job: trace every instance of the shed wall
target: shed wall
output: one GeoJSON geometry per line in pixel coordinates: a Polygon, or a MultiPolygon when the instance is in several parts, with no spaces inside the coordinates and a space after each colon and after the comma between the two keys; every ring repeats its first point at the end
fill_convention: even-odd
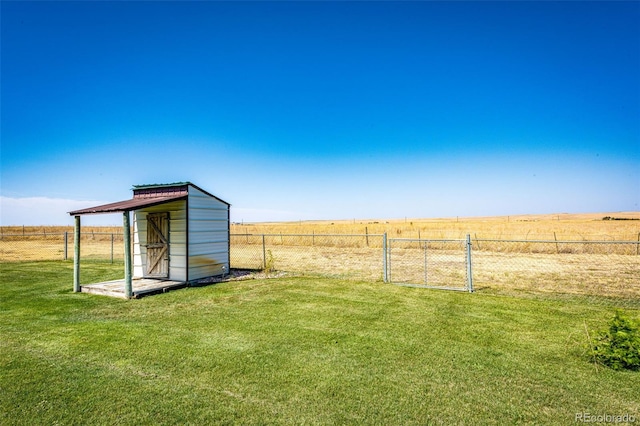
{"type": "Polygon", "coordinates": [[[147,235],[147,215],[150,213],[163,212],[169,212],[169,279],[181,281],[187,281],[187,231],[186,233],[187,217],[186,209],[187,203],[185,200],[180,200],[134,211],[133,216],[134,235],[133,238],[133,278],[139,278],[143,277],[147,267],[147,256],[145,247],[147,235]]]}
{"type": "Polygon", "coordinates": [[[189,252],[188,267],[189,271],[188,278],[192,280],[227,273],[229,269],[229,205],[193,187],[189,187],[188,200],[188,236],[189,252]]]}

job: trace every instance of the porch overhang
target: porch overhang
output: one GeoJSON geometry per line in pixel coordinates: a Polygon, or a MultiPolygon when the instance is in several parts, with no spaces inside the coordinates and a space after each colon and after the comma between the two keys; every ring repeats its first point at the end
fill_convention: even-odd
{"type": "Polygon", "coordinates": [[[154,196],[149,196],[149,194],[135,194],[133,199],[116,202],[69,212],[70,215],[75,217],[74,242],[74,292],[82,292],[82,287],[80,284],[80,244],[81,224],[80,219],[81,215],[92,214],[119,213],[123,214],[124,263],[125,277],[123,281],[124,285],[124,297],[128,299],[136,296],[133,290],[132,279],[132,255],[131,250],[132,246],[131,233],[130,212],[136,210],[180,200],[185,200],[189,197],[186,189],[179,188],[168,193],[164,193],[154,196]]]}
{"type": "Polygon", "coordinates": [[[69,212],[70,216],[75,216],[91,214],[122,213],[166,203],[179,200],[186,199],[187,195],[183,193],[180,193],[171,195],[145,198],[136,198],[87,208],[69,212]]]}

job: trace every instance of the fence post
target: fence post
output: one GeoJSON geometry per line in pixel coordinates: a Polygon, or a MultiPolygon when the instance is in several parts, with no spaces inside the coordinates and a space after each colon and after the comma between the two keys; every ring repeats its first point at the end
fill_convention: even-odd
{"type": "Polygon", "coordinates": [[[425,285],[428,284],[428,272],[427,258],[427,254],[428,246],[425,242],[424,249],[424,281],[425,285]]]}
{"type": "Polygon", "coordinates": [[[262,234],[262,239],[263,257],[263,269],[266,269],[267,266],[266,261],[266,251],[265,236],[266,235],[262,234]]]}
{"type": "Polygon", "coordinates": [[[115,234],[111,233],[111,262],[113,265],[114,261],[114,235],[115,234]]]}
{"type": "Polygon", "coordinates": [[[388,281],[388,274],[387,255],[387,232],[383,233],[382,249],[383,255],[383,280],[386,284],[388,281]]]}
{"type": "Polygon", "coordinates": [[[68,260],[68,233],[66,230],[64,233],[64,259],[65,261],[68,260]]]}
{"type": "Polygon", "coordinates": [[[472,263],[472,257],[471,253],[472,249],[470,234],[466,234],[466,241],[467,273],[467,285],[469,293],[473,292],[473,286],[472,263]]]}

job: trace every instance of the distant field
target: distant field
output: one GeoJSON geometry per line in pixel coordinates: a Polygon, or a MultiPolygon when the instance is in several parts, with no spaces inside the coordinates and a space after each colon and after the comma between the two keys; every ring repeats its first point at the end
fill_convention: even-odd
{"type": "MultiPolygon", "coordinates": [[[[384,219],[366,219],[314,221],[235,223],[231,224],[231,233],[238,234],[366,234],[380,234],[387,232],[389,237],[442,239],[451,238],[464,238],[467,233],[474,238],[518,239],[569,240],[637,241],[640,237],[640,212],[605,212],[606,213],[527,215],[476,217],[428,218],[384,219]]],[[[0,235],[57,234],[74,231],[72,226],[4,226],[0,228],[0,235]]],[[[122,233],[122,226],[108,227],[82,226],[82,234],[101,233],[122,233]]]]}
{"type": "Polygon", "coordinates": [[[413,218],[389,220],[371,219],[360,219],[336,221],[307,221],[264,223],[236,223],[231,226],[231,233],[276,234],[280,233],[291,234],[366,234],[380,234],[387,232],[389,237],[442,239],[451,238],[464,238],[466,234],[470,234],[472,238],[503,239],[577,240],[636,241],[640,238],[640,212],[616,212],[608,213],[533,215],[523,215],[492,217],[481,217],[435,218],[427,219],[413,218]],[[617,220],[603,220],[603,218],[612,218],[617,220]]]}
{"type": "MultiPolygon", "coordinates": [[[[10,236],[33,235],[35,234],[45,236],[50,236],[53,234],[58,235],[62,233],[67,232],[72,234],[74,231],[74,226],[0,226],[0,236],[10,236]]],[[[82,233],[86,233],[90,234],[94,233],[122,233],[122,227],[114,226],[82,226],[82,233]]]]}
{"type": "MultiPolygon", "coordinates": [[[[74,236],[73,229],[68,227],[24,227],[24,234],[22,227],[3,227],[0,237],[0,261],[61,260],[65,259],[65,252],[67,259],[72,259],[74,252],[74,236]]],[[[83,258],[104,259],[123,259],[124,253],[122,228],[112,227],[88,227],[82,230],[81,248],[83,258]]]]}

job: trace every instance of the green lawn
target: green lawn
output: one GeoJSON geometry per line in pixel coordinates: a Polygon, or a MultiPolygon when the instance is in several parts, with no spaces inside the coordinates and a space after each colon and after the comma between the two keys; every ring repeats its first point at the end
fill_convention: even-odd
{"type": "MultiPolygon", "coordinates": [[[[293,278],[241,281],[187,289],[130,301],[72,292],[72,264],[60,262],[0,263],[0,425],[69,424],[302,424],[573,424],[577,413],[596,415],[633,415],[640,423],[640,373],[618,372],[591,364],[585,356],[586,331],[605,327],[613,312],[610,308],[550,300],[537,300],[410,288],[378,283],[349,282],[318,278],[293,278]]],[[[122,277],[122,265],[84,263],[82,271],[83,282],[122,277]]],[[[630,316],[639,318],[639,311],[627,311],[630,316]]]]}

